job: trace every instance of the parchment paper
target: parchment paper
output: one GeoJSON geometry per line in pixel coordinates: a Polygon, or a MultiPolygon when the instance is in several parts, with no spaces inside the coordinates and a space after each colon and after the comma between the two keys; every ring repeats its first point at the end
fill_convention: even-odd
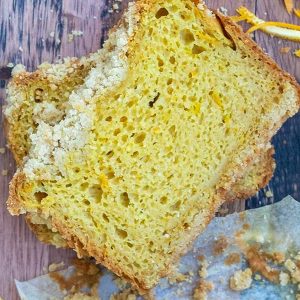
{"type": "MultiPolygon", "coordinates": [[[[237,245],[235,236],[242,228],[243,224],[249,224],[250,228],[243,237],[248,241],[255,241],[261,243],[266,251],[280,251],[286,253],[294,253],[300,250],[300,204],[289,195],[281,201],[271,205],[246,211],[241,214],[236,213],[223,217],[216,218],[210,223],[205,232],[200,235],[195,242],[192,250],[182,258],[178,266],[179,273],[188,274],[188,281],[172,284],[165,278],[161,280],[159,285],[152,291],[157,300],[167,299],[174,300],[192,299],[193,291],[199,280],[198,272],[201,265],[198,258],[199,255],[204,255],[208,263],[207,271],[209,275],[204,279],[214,284],[214,289],[206,295],[208,299],[220,299],[224,300],[247,299],[273,300],[278,299],[294,299],[297,292],[297,286],[290,285],[284,286],[273,284],[266,280],[254,280],[250,288],[240,292],[231,291],[228,284],[229,279],[235,271],[247,268],[247,261],[243,258],[240,263],[229,265],[224,265],[224,259],[231,253],[238,253],[243,257],[241,250],[237,245]],[[229,245],[221,255],[213,255],[213,245],[221,236],[225,236],[229,245]]],[[[50,279],[47,274],[25,282],[15,281],[21,299],[32,300],[63,299],[65,295],[60,291],[57,284],[50,279]]],[[[115,275],[103,268],[103,275],[100,280],[99,289],[101,300],[108,300],[111,295],[119,291],[115,283],[115,275]]],[[[72,271],[72,266],[61,272],[65,274],[72,271]]]]}

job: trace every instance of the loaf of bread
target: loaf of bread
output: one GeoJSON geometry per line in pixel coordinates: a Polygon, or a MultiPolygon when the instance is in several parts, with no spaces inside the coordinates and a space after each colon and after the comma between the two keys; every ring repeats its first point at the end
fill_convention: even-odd
{"type": "MultiPolygon", "coordinates": [[[[64,115],[48,123],[37,119],[36,129],[30,135],[30,147],[27,156],[11,182],[8,208],[12,215],[29,214],[33,223],[43,222],[53,231],[57,231],[64,241],[80,255],[89,255],[119,275],[127,279],[141,291],[147,290],[170,271],[172,264],[186,251],[193,240],[207,225],[234,185],[245,174],[245,170],[267,150],[271,138],[286,119],[296,113],[299,107],[299,88],[295,80],[278,68],[238,26],[222,15],[216,16],[200,2],[171,0],[146,2],[142,0],[132,4],[99,53],[99,61],[64,100],[64,115]]],[[[16,101],[13,87],[9,92],[9,102],[6,112],[9,125],[13,106],[16,101]]]]}
{"type": "MultiPolygon", "coordinates": [[[[67,58],[62,61],[55,64],[43,63],[34,73],[27,72],[23,66],[18,66],[14,69],[13,78],[8,87],[7,110],[7,131],[8,143],[18,165],[20,166],[30,150],[31,144],[30,135],[35,134],[38,124],[41,122],[51,125],[59,121],[64,117],[67,106],[67,101],[70,94],[81,87],[90,71],[97,66],[97,62],[101,62],[101,50],[87,57],[75,58],[67,58]]],[[[232,188],[228,192],[225,197],[226,201],[240,200],[249,198],[268,183],[273,174],[275,166],[273,158],[273,149],[269,144],[266,150],[244,170],[243,176],[233,184],[232,188]]],[[[25,217],[28,224],[39,240],[46,243],[50,243],[58,247],[67,247],[65,240],[61,236],[59,232],[53,232],[51,228],[51,223],[37,214],[32,215],[29,211],[25,217]]]]}

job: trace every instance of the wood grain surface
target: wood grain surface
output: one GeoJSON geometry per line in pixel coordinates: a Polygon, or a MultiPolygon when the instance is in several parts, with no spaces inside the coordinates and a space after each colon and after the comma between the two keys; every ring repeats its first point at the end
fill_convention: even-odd
{"type": "MultiPolygon", "coordinates": [[[[46,60],[52,62],[59,58],[67,56],[79,56],[97,50],[107,36],[108,29],[119,19],[122,9],[127,6],[126,1],[118,2],[120,9],[110,14],[113,5],[111,1],[104,0],[0,0],[0,66],[6,66],[9,62],[18,63],[23,63],[29,71],[35,69],[37,65],[46,60]],[[82,36],[74,38],[73,42],[68,42],[68,35],[73,30],[79,30],[83,32],[82,36]]],[[[0,251],[1,255],[0,272],[0,297],[6,300],[13,300],[18,298],[13,279],[24,280],[32,278],[43,273],[43,268],[53,262],[66,261],[75,254],[70,250],[57,249],[53,247],[39,243],[27,227],[22,217],[11,217],[7,212],[5,203],[8,192],[8,184],[15,170],[15,166],[11,153],[6,149],[5,153],[0,155],[0,251]],[[2,170],[8,170],[8,174],[3,177],[2,170]]],[[[300,201],[300,118],[299,114],[287,122],[273,140],[275,146],[277,167],[274,177],[268,187],[273,191],[274,197],[266,197],[265,191],[260,191],[257,196],[245,202],[234,203],[227,207],[231,211],[260,206],[278,200],[289,194],[300,201]]],[[[228,14],[233,15],[236,7],[244,5],[264,19],[285,21],[300,24],[300,20],[293,16],[288,15],[283,6],[283,0],[207,0],[208,6],[212,8],[224,7],[228,9],[228,14]]],[[[300,59],[293,56],[293,51],[300,48],[300,44],[274,38],[256,31],[254,38],[278,63],[283,68],[300,80],[300,59]],[[291,47],[291,52],[287,54],[280,54],[280,47],[291,47]]],[[[5,96],[5,81],[0,82],[0,96],[2,109],[5,96]]],[[[6,148],[6,143],[2,126],[1,125],[0,140],[0,148],[6,148]]],[[[0,121],[3,125],[3,116],[0,114],[0,121]]]]}

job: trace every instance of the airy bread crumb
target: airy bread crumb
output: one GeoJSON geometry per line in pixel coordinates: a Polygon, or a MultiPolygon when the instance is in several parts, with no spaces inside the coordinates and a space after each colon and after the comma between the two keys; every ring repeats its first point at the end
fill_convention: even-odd
{"type": "Polygon", "coordinates": [[[237,291],[241,291],[247,289],[251,286],[252,282],[252,272],[250,268],[248,268],[244,270],[240,270],[236,271],[232,277],[230,277],[229,285],[232,290],[237,291]]]}

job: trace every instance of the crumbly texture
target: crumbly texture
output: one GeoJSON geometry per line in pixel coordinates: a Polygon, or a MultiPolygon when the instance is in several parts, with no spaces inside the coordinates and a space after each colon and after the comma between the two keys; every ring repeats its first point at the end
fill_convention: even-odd
{"type": "Polygon", "coordinates": [[[251,286],[252,282],[252,272],[250,268],[248,268],[244,270],[240,270],[236,271],[232,277],[230,277],[229,285],[232,290],[237,291],[241,291],[247,289],[251,286]]]}
{"type": "Polygon", "coordinates": [[[51,272],[57,271],[61,269],[61,268],[65,266],[65,264],[63,261],[59,263],[53,263],[48,266],[48,271],[51,272]]]}
{"type": "Polygon", "coordinates": [[[212,283],[208,281],[202,280],[201,279],[194,290],[193,295],[193,299],[196,300],[206,300],[207,298],[207,294],[212,291],[214,287],[212,283]]]}
{"type": "Polygon", "coordinates": [[[206,278],[208,274],[208,270],[207,269],[209,265],[206,259],[205,259],[201,261],[201,266],[198,273],[199,277],[204,279],[206,278]]]}
{"type": "Polygon", "coordinates": [[[280,285],[285,286],[289,283],[290,277],[286,272],[281,271],[279,275],[279,279],[280,285]]]}
{"type": "MultiPolygon", "coordinates": [[[[103,54],[109,63],[116,54],[118,63],[115,69],[116,75],[110,72],[115,68],[101,68],[101,82],[85,80],[84,86],[70,96],[67,102],[69,108],[64,119],[52,126],[41,122],[32,137],[33,143],[23,168],[15,176],[10,187],[9,209],[12,214],[39,212],[79,255],[83,250],[122,277],[127,278],[142,291],[151,288],[161,277],[169,272],[171,266],[187,248],[197,234],[205,228],[234,182],[241,177],[245,168],[265,149],[272,136],[287,117],[297,112],[299,101],[297,84],[277,67],[235,24],[221,15],[217,18],[207,10],[198,10],[193,2],[173,0],[169,2],[138,2],[136,12],[129,16],[137,22],[123,47],[118,48],[118,38],[112,33],[103,54]],[[84,93],[92,86],[96,87],[94,92],[84,93]],[[112,50],[120,49],[118,54],[112,50]]],[[[126,18],[119,25],[128,29],[126,18]]]]}
{"type": "Polygon", "coordinates": [[[116,294],[113,294],[110,298],[110,300],[136,300],[136,296],[132,291],[131,289],[128,289],[126,290],[116,294]]]}

